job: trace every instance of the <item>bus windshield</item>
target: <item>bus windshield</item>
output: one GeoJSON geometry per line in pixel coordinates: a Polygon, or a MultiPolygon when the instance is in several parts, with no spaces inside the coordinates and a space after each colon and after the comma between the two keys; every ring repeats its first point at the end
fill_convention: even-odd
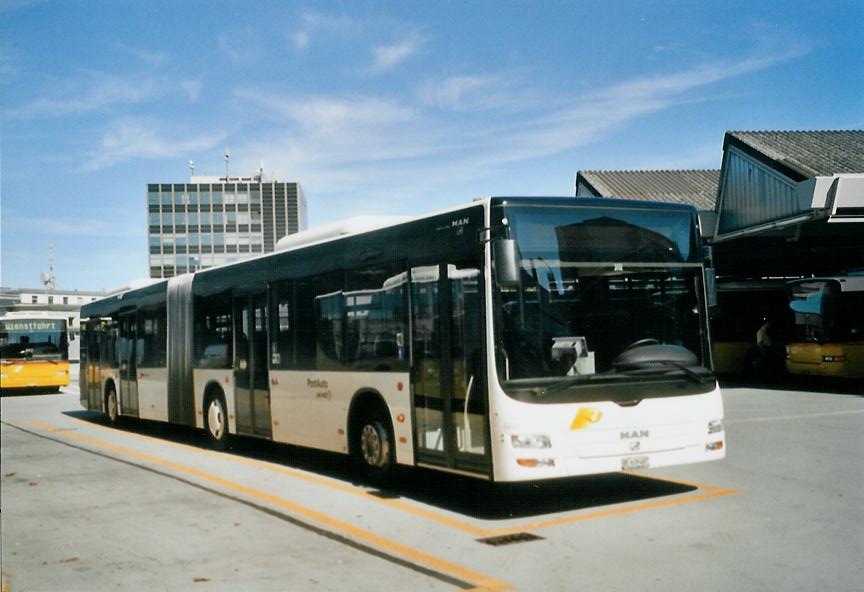
{"type": "Polygon", "coordinates": [[[844,291],[837,279],[817,279],[799,281],[791,286],[789,296],[789,307],[794,315],[796,338],[805,341],[826,341],[841,342],[858,341],[864,339],[864,291],[858,290],[844,291]]]}
{"type": "Polygon", "coordinates": [[[515,207],[504,208],[502,215],[519,250],[521,270],[519,284],[497,285],[496,353],[499,378],[507,392],[533,387],[535,393],[554,389],[578,397],[582,387],[638,381],[668,380],[671,375],[707,385],[710,379],[707,332],[701,265],[698,258],[698,238],[692,213],[680,210],[623,209],[575,207],[515,207]]]}
{"type": "Polygon", "coordinates": [[[7,360],[35,360],[60,361],[67,359],[66,329],[65,322],[61,320],[31,319],[0,320],[0,358],[7,360]]]}

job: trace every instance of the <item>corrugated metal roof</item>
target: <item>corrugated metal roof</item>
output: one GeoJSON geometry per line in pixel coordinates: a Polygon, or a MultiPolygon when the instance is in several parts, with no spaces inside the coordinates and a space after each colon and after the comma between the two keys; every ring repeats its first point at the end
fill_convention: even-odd
{"type": "Polygon", "coordinates": [[[714,210],[721,170],[713,169],[702,170],[658,170],[636,171],[580,171],[577,176],[577,185],[581,179],[593,188],[598,196],[609,197],[614,196],[635,199],[690,204],[701,210],[714,210]]]}
{"type": "Polygon", "coordinates": [[[798,172],[805,178],[816,176],[829,176],[840,173],[864,173],[864,130],[840,130],[838,131],[735,131],[727,132],[724,146],[731,141],[742,143],[763,155],[768,159],[798,172]]]}

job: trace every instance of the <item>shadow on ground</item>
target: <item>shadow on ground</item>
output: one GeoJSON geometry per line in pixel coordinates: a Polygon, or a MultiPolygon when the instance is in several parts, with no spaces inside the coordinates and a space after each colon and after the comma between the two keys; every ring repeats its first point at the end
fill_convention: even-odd
{"type": "MultiPolygon", "coordinates": [[[[490,520],[527,517],[594,508],[691,492],[696,487],[631,474],[617,473],[551,480],[534,483],[500,484],[419,468],[403,469],[399,472],[392,486],[371,493],[383,498],[405,498],[475,518],[490,520]]],[[[232,437],[228,453],[315,473],[346,482],[358,483],[350,458],[343,455],[302,448],[249,437],[232,437]]],[[[206,449],[206,439],[203,432],[187,427],[155,422],[124,418],[120,426],[121,430],[206,449]]],[[[101,425],[107,424],[103,415],[89,411],[66,411],[67,416],[101,425]]]]}
{"type": "Polygon", "coordinates": [[[60,387],[49,387],[35,388],[31,387],[31,388],[0,389],[0,398],[11,397],[35,395],[54,394],[60,394],[60,387]]]}

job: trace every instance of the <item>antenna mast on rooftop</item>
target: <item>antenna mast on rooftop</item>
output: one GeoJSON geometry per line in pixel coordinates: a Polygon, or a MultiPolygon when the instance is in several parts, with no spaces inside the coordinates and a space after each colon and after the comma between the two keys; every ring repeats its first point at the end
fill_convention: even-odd
{"type": "Polygon", "coordinates": [[[50,291],[56,289],[56,280],[53,271],[53,241],[49,241],[49,255],[48,259],[49,267],[49,272],[43,272],[40,276],[40,280],[50,291]]]}
{"type": "Polygon", "coordinates": [[[226,148],[224,153],[225,169],[225,178],[226,182],[228,181],[229,177],[229,164],[230,154],[228,149],[226,148]]]}

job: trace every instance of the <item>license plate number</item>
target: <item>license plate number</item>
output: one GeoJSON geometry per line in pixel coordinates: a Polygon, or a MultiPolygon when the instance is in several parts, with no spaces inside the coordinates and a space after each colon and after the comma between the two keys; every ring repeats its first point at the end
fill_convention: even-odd
{"type": "Polygon", "coordinates": [[[632,470],[645,469],[649,468],[649,456],[644,456],[626,457],[622,459],[622,470],[632,470]]]}

